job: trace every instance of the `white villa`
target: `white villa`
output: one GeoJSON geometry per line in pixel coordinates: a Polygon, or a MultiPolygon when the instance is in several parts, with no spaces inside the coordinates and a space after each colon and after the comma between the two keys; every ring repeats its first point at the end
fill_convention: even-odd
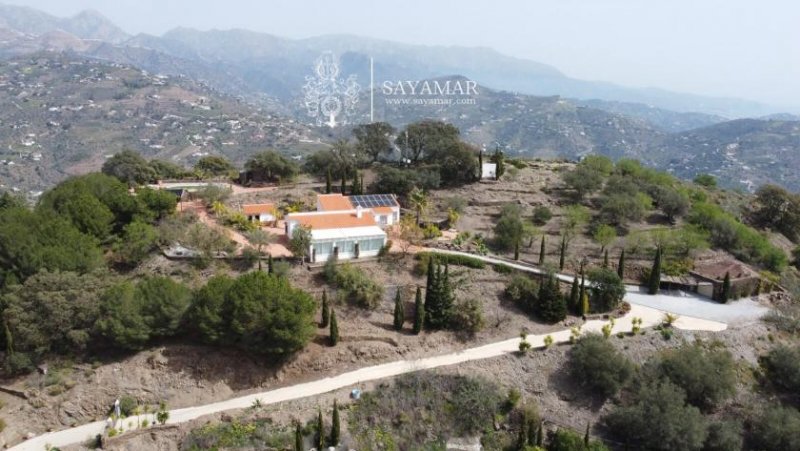
{"type": "Polygon", "coordinates": [[[311,243],[308,254],[312,262],[323,262],[333,255],[340,259],[348,259],[377,256],[381,248],[386,244],[387,236],[382,228],[399,222],[399,206],[394,195],[378,195],[344,196],[338,194],[318,195],[317,211],[287,214],[285,218],[286,235],[291,237],[296,227],[307,227],[311,233],[311,243]]]}

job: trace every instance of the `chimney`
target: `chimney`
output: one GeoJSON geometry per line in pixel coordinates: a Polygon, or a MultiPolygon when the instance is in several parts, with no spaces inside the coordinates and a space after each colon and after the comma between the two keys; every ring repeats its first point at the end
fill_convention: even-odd
{"type": "Polygon", "coordinates": [[[358,218],[362,218],[362,208],[359,204],[359,206],[356,206],[356,217],[358,218]]]}

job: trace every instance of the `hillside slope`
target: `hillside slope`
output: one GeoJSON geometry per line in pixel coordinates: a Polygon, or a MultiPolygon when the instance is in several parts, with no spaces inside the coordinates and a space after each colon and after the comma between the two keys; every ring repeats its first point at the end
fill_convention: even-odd
{"type": "Polygon", "coordinates": [[[0,184],[22,190],[40,190],[69,175],[99,168],[106,157],[123,149],[134,149],[149,158],[156,157],[188,165],[204,154],[222,154],[240,163],[251,153],[268,147],[285,148],[297,145],[301,139],[310,139],[312,131],[289,120],[263,113],[187,79],[152,75],[132,67],[54,54],[41,54],[0,63],[0,103],[9,107],[0,109],[0,184]]]}

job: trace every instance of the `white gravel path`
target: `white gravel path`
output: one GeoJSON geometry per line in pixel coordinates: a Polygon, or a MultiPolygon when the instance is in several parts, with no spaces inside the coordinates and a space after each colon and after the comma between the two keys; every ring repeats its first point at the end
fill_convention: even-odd
{"type": "MultiPolygon", "coordinates": [[[[230,410],[250,407],[258,399],[262,405],[272,404],[317,395],[344,388],[356,388],[363,382],[386,378],[417,371],[495,357],[517,352],[520,338],[514,338],[447,354],[413,360],[404,360],[367,367],[338,375],[314,381],[271,390],[204,405],[171,410],[168,424],[187,422],[202,416],[230,410]]],[[[43,434],[21,443],[10,449],[21,451],[43,451],[48,445],[60,447],[83,442],[104,432],[107,421],[98,421],[73,428],[43,434]]],[[[630,331],[632,327],[631,319],[637,317],[642,319],[642,327],[650,327],[660,324],[664,317],[664,311],[634,304],[627,315],[616,320],[613,333],[630,331]]],[[[723,323],[704,319],[680,316],[674,324],[676,328],[688,330],[722,331],[728,326],[723,323]]],[[[598,332],[607,322],[593,319],[584,324],[581,330],[598,332]]],[[[550,334],[556,343],[568,342],[571,333],[568,328],[550,334]]],[[[544,338],[549,334],[529,335],[527,339],[535,349],[544,347],[544,338]]],[[[122,421],[122,425],[127,431],[136,428],[137,421],[134,417],[122,421]],[[132,423],[132,428],[127,424],[132,423]]],[[[154,415],[150,415],[147,420],[152,423],[154,415]]]]}

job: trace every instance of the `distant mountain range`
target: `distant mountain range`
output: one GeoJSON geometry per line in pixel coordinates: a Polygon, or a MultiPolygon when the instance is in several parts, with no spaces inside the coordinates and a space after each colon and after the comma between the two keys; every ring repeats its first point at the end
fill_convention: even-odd
{"type": "MultiPolygon", "coordinates": [[[[295,40],[245,30],[201,31],[185,28],[177,28],[160,36],[141,34],[131,37],[97,12],[84,12],[67,19],[57,18],[31,8],[0,5],[0,26],[27,35],[0,41],[0,53],[13,53],[39,45],[37,51],[70,48],[86,55],[127,62],[156,73],[181,74],[197,78],[207,75],[209,84],[226,92],[245,95],[260,94],[284,101],[297,95],[315,59],[326,50],[341,56],[343,72],[356,74],[360,80],[368,80],[368,57],[374,58],[376,73],[384,79],[410,80],[455,75],[465,76],[495,89],[543,96],[558,95],[562,97],[642,104],[639,108],[654,108],[683,112],[701,113],[726,118],[756,117],[784,112],[777,108],[747,100],[709,97],[671,92],[654,88],[629,88],[605,82],[579,80],[568,77],[552,66],[507,56],[487,48],[410,45],[350,35],[331,35],[295,40]],[[113,44],[113,48],[96,42],[76,42],[58,34],[66,32],[82,40],[98,40],[113,44]],[[180,58],[167,63],[159,54],[180,58]]],[[[627,106],[629,112],[636,108],[627,106]]]]}
{"type": "Polygon", "coordinates": [[[577,158],[595,151],[615,158],[632,157],[689,178],[702,171],[717,175],[723,184],[750,189],[771,181],[800,191],[800,137],[798,117],[751,102],[674,94],[650,97],[651,92],[569,79],[551,66],[504,56],[489,49],[415,46],[349,36],[329,36],[295,41],[242,30],[203,32],[178,28],[160,37],[144,35],[129,36],[97,13],[84,13],[64,20],[27,8],[0,6],[0,106],[0,160],[0,183],[25,189],[42,189],[65,175],[98,167],[105,156],[122,148],[135,148],[144,154],[187,164],[204,152],[223,154],[239,162],[257,149],[272,146],[300,153],[348,132],[311,125],[300,91],[322,51],[330,51],[339,56],[341,75],[355,75],[362,87],[354,120],[368,122],[369,57],[374,57],[377,80],[475,80],[481,83],[474,105],[389,105],[379,89],[375,96],[375,119],[388,121],[397,127],[424,118],[442,119],[455,123],[468,141],[491,148],[499,144],[512,153],[528,156],[577,158]],[[728,119],[745,115],[756,119],[728,119]]]}

